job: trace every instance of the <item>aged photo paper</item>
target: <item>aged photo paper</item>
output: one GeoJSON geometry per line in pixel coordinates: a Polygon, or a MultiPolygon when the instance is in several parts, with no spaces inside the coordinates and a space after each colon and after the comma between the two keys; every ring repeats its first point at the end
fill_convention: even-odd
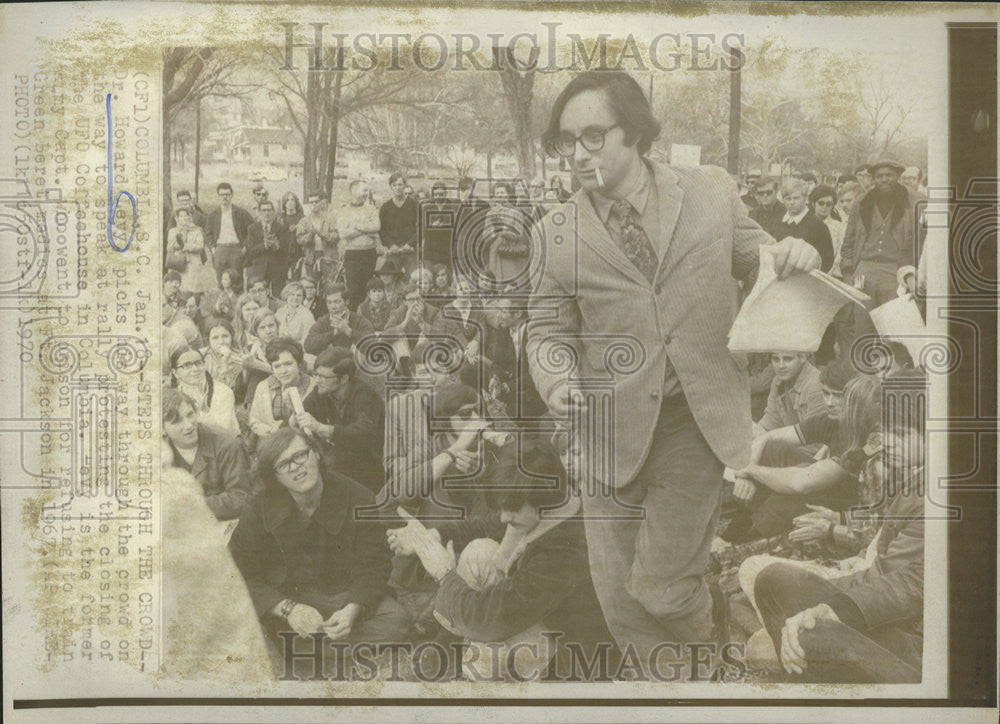
{"type": "Polygon", "coordinates": [[[858,720],[996,720],[996,6],[977,3],[165,2],[15,3],[0,8],[0,480],[4,716],[11,721],[436,720],[505,719],[858,720]]]}

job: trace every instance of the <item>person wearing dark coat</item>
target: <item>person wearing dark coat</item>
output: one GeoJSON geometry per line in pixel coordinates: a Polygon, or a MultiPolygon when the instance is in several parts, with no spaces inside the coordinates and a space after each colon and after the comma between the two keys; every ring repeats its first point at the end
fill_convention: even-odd
{"type": "MultiPolygon", "coordinates": [[[[410,624],[405,610],[389,594],[387,584],[390,562],[383,526],[375,521],[360,520],[357,511],[374,503],[372,492],[350,479],[320,465],[319,457],[302,433],[284,426],[264,439],[258,447],[258,473],[265,487],[247,506],[229,542],[230,551],[244,579],[256,611],[272,641],[310,652],[316,641],[298,640],[324,633],[323,645],[338,641],[372,643],[403,640],[410,624]],[[294,632],[298,637],[281,641],[283,632],[294,632]]],[[[296,660],[291,675],[321,677],[327,671],[316,671],[311,660],[296,660]]],[[[331,650],[323,663],[332,666],[337,657],[331,650]]]]}
{"type": "Polygon", "coordinates": [[[223,270],[233,268],[243,272],[249,229],[254,222],[253,216],[246,210],[233,204],[233,189],[229,183],[223,182],[216,186],[221,205],[209,214],[205,223],[206,237],[206,247],[212,251],[214,267],[220,278],[223,270]]]}
{"type": "MultiPolygon", "coordinates": [[[[572,663],[568,645],[578,648],[587,661],[605,659],[590,675],[594,679],[609,678],[616,668],[618,653],[606,624],[591,581],[584,528],[579,515],[579,499],[568,495],[564,473],[552,454],[536,449],[521,464],[512,459],[493,472],[485,492],[500,527],[491,524],[492,518],[481,518],[481,531],[470,525],[445,524],[431,530],[406,514],[407,527],[387,532],[390,545],[397,553],[417,555],[427,572],[439,582],[433,614],[444,627],[468,640],[474,653],[483,650],[477,645],[503,643],[504,651],[523,650],[503,663],[508,679],[541,675],[554,679],[579,678],[579,666],[572,663]],[[462,552],[456,562],[454,552],[462,552]]],[[[492,667],[488,656],[467,662],[467,676],[482,675],[492,667]]]]}
{"type": "Polygon", "coordinates": [[[317,320],[310,329],[303,346],[306,353],[317,355],[332,346],[349,347],[374,331],[374,327],[369,320],[359,313],[349,311],[346,300],[347,290],[345,286],[338,284],[329,288],[325,294],[327,314],[317,320]]]}
{"type": "Polygon", "coordinates": [[[248,231],[246,261],[250,269],[250,275],[259,276],[267,280],[273,296],[280,294],[287,280],[291,259],[290,255],[292,243],[288,230],[277,218],[273,202],[265,200],[259,204],[260,220],[252,224],[248,231]]]}
{"type": "Polygon", "coordinates": [[[173,452],[173,466],[189,472],[201,484],[208,507],[219,521],[238,518],[255,491],[252,479],[249,474],[250,463],[246,451],[239,439],[198,423],[194,401],[186,394],[173,388],[164,388],[162,406],[164,433],[173,452]]]}
{"type": "Polygon", "coordinates": [[[749,211],[749,217],[758,223],[767,233],[776,238],[784,215],[787,209],[777,197],[778,183],[773,177],[763,176],[758,181],[754,188],[754,194],[758,204],[749,211]]]}
{"type": "Polygon", "coordinates": [[[351,351],[344,347],[329,347],[319,355],[314,364],[317,385],[303,402],[305,412],[295,417],[293,424],[311,434],[318,444],[322,455],[336,471],[361,483],[374,493],[378,493],[384,482],[383,460],[384,403],[375,390],[356,376],[356,366],[351,351]]]}

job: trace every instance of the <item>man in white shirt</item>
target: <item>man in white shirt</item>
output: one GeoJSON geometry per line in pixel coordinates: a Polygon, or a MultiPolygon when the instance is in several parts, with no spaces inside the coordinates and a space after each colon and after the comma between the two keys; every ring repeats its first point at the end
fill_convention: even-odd
{"type": "Polygon", "coordinates": [[[212,211],[207,220],[207,246],[213,252],[214,264],[220,283],[222,272],[228,269],[234,269],[242,273],[244,263],[245,245],[249,228],[253,222],[252,216],[245,210],[233,204],[233,189],[229,183],[223,182],[217,186],[217,193],[220,199],[220,207],[212,211]]]}

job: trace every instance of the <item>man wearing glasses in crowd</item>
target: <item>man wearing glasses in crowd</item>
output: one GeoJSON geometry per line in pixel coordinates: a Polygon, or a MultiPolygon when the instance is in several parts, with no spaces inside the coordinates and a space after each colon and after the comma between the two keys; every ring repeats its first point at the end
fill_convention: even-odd
{"type": "Polygon", "coordinates": [[[233,204],[233,188],[228,182],[222,182],[216,187],[220,202],[220,207],[212,211],[208,218],[206,226],[207,232],[206,244],[213,253],[214,266],[220,282],[222,273],[227,269],[235,269],[242,272],[244,265],[243,257],[249,228],[255,221],[249,212],[233,204]]]}
{"type": "MultiPolygon", "coordinates": [[[[684,660],[683,643],[727,640],[725,599],[704,580],[721,503],[723,465],[738,469],[749,460],[751,433],[749,382],[745,363],[727,350],[727,335],[737,311],[737,279],[751,279],[762,258],[782,276],[819,267],[819,253],[801,239],[789,238],[778,243],[747,216],[734,183],[723,169],[708,166],[685,168],[653,163],[646,156],[661,127],[638,83],[625,72],[585,72],[573,79],[556,99],[542,145],[551,153],[567,158],[581,189],[567,202],[576,205],[577,229],[567,226],[567,214],[548,214],[535,228],[534,241],[546,262],[530,306],[528,355],[535,384],[555,419],[584,427],[608,419],[585,408],[582,415],[569,414],[586,403],[570,379],[616,377],[610,428],[599,439],[614,468],[576,483],[581,488],[592,577],[609,628],[621,646],[634,646],[645,670],[651,654],[684,660]],[[625,335],[642,347],[631,372],[618,374],[605,360],[617,361],[608,344],[625,335]],[[575,370],[553,369],[549,362],[560,357],[558,349],[575,337],[575,370]],[[656,648],[667,641],[674,649],[656,648]]],[[[587,440],[592,431],[570,425],[571,436],[587,440]]]]}
{"type": "MultiPolygon", "coordinates": [[[[247,505],[229,543],[230,551],[245,580],[250,597],[273,646],[277,645],[279,632],[292,631],[300,637],[322,634],[324,647],[333,641],[364,642],[403,641],[410,622],[403,607],[389,594],[387,583],[391,561],[382,524],[357,520],[352,511],[375,503],[373,494],[354,480],[322,467],[311,443],[297,430],[283,426],[263,439],[258,448],[258,472],[265,489],[247,505]]],[[[296,660],[294,675],[321,677],[323,672],[312,669],[314,661],[296,660]]],[[[311,650],[315,642],[295,640],[295,650],[311,650]]],[[[337,656],[330,651],[323,661],[335,662],[337,656]]]]}
{"type": "Polygon", "coordinates": [[[261,220],[261,204],[268,201],[269,197],[269,192],[261,185],[257,185],[252,191],[254,198],[255,205],[254,214],[255,218],[259,221],[261,220]]]}
{"type": "Polygon", "coordinates": [[[774,178],[769,176],[762,176],[757,182],[754,188],[754,193],[757,204],[749,213],[750,218],[757,222],[771,237],[777,237],[782,230],[782,221],[787,211],[786,207],[777,197],[778,184],[774,178]]]}

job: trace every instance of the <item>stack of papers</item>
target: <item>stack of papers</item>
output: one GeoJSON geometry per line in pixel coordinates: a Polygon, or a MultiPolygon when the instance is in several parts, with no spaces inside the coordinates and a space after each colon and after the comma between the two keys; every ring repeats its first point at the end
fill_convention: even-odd
{"type": "Polygon", "coordinates": [[[760,277],[743,304],[730,330],[728,347],[731,352],[744,353],[783,351],[798,352],[813,352],[817,350],[827,327],[841,308],[847,303],[853,302],[863,307],[870,297],[851,286],[819,270],[806,273],[794,273],[782,280],[777,277],[772,264],[765,263],[766,256],[761,254],[760,277]]]}

